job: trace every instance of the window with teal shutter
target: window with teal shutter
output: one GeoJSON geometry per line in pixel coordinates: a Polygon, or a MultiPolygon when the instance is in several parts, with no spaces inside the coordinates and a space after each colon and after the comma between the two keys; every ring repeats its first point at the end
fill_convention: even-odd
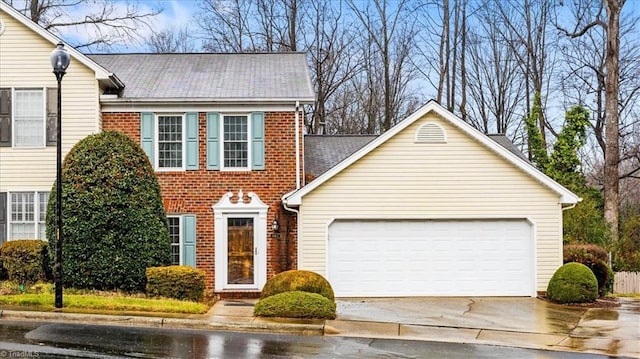
{"type": "Polygon", "coordinates": [[[183,247],[182,253],[183,255],[182,265],[190,266],[196,268],[196,217],[193,215],[183,215],[183,239],[182,243],[183,247]]]}
{"type": "Polygon", "coordinates": [[[141,146],[151,162],[152,166],[155,166],[154,161],[154,113],[141,113],[141,128],[140,132],[141,136],[141,146]]]}
{"type": "Polygon", "coordinates": [[[198,113],[186,113],[186,170],[198,170],[198,113]]]}
{"type": "Polygon", "coordinates": [[[217,113],[207,113],[207,122],[206,126],[207,136],[206,150],[207,154],[207,170],[216,170],[220,169],[220,150],[219,145],[220,119],[220,115],[217,113]]]}
{"type": "Polygon", "coordinates": [[[251,114],[251,130],[252,134],[251,138],[252,164],[251,168],[254,170],[265,170],[265,140],[264,117],[264,112],[256,112],[251,114]]]}

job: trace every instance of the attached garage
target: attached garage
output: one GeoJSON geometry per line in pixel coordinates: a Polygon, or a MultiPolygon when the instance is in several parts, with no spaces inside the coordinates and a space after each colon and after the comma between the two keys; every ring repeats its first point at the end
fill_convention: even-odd
{"type": "Polygon", "coordinates": [[[529,296],[535,293],[534,282],[532,228],[526,220],[372,220],[367,221],[339,220],[332,223],[329,228],[327,274],[337,296],[343,297],[362,296],[378,297],[411,296],[529,296]]]}
{"type": "Polygon", "coordinates": [[[535,168],[505,136],[489,136],[480,132],[433,101],[376,138],[306,136],[305,141],[305,172],[315,169],[322,170],[312,174],[316,178],[305,186],[284,196],[285,207],[298,212],[297,268],[318,272],[328,278],[338,297],[395,296],[532,296],[544,291],[555,270],[562,265],[562,212],[571,208],[581,199],[535,168]],[[342,151],[350,153],[341,158],[342,151]]]}

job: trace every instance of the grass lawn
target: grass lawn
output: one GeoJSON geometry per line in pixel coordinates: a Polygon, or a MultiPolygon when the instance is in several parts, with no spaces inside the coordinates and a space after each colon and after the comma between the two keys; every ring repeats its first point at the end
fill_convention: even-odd
{"type": "MultiPolygon", "coordinates": [[[[146,312],[152,314],[170,313],[175,314],[205,314],[209,309],[208,304],[173,299],[159,298],[146,298],[141,295],[129,295],[112,292],[77,291],[72,289],[63,291],[63,308],[68,312],[146,312]]],[[[53,287],[49,284],[44,284],[39,291],[37,287],[25,288],[25,292],[0,295],[0,306],[22,307],[26,309],[49,310],[54,310],[54,300],[53,287]]]]}

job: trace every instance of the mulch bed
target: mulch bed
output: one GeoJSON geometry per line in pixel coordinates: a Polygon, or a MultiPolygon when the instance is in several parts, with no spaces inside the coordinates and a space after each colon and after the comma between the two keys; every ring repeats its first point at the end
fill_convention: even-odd
{"type": "MultiPolygon", "coordinates": [[[[564,306],[587,308],[611,308],[620,307],[621,305],[618,298],[612,297],[605,297],[603,298],[598,298],[595,302],[589,303],[577,303],[559,304],[564,306]]],[[[552,302],[545,296],[538,296],[539,299],[549,302],[552,302]]]]}

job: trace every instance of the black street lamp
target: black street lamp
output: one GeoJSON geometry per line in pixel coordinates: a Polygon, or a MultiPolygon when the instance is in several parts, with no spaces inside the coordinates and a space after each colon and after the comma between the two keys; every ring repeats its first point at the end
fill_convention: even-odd
{"type": "Polygon", "coordinates": [[[56,49],[53,50],[50,57],[53,70],[57,80],[57,143],[57,159],[56,188],[56,242],[55,265],[55,308],[62,308],[63,304],[62,283],[62,244],[63,240],[61,195],[62,189],[62,141],[61,84],[62,79],[65,74],[70,62],[70,57],[62,42],[58,42],[56,49]]]}

